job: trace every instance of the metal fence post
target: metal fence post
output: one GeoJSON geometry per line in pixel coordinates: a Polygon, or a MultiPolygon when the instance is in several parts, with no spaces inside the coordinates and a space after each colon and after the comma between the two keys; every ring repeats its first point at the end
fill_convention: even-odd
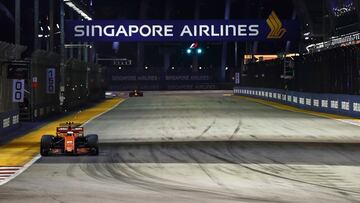
{"type": "Polygon", "coordinates": [[[64,9],[64,4],[63,0],[60,0],[60,30],[61,28],[60,35],[60,77],[60,89],[59,94],[60,106],[63,107],[65,98],[65,57],[64,36],[64,18],[65,14],[64,9]]]}
{"type": "Polygon", "coordinates": [[[39,0],[34,0],[34,50],[38,49],[39,45],[39,37],[38,39],[39,27],[39,0]]]}
{"type": "Polygon", "coordinates": [[[21,18],[20,20],[21,16],[21,5],[20,0],[15,0],[15,43],[16,45],[20,45],[20,28],[21,18]]]}

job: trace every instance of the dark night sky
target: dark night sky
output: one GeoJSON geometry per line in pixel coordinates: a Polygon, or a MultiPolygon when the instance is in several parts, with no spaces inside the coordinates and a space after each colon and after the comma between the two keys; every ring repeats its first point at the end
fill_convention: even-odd
{"type": "MultiPolygon", "coordinates": [[[[151,1],[144,7],[146,0],[133,0],[129,1],[109,0],[92,0],[92,6],[90,6],[90,0],[83,0],[84,4],[88,5],[87,9],[91,12],[95,19],[141,19],[165,19],[166,11],[170,14],[169,19],[194,19],[196,4],[194,0],[176,0],[170,1],[170,5],[167,6],[167,0],[157,0],[151,1]],[[141,15],[141,9],[146,11],[141,15]]],[[[230,19],[248,19],[267,18],[271,11],[275,10],[282,19],[290,19],[293,11],[293,6],[290,0],[233,0],[232,7],[230,14],[230,19]]],[[[8,29],[0,34],[0,40],[10,42],[14,42],[14,23],[11,18],[14,16],[14,0],[1,0],[0,21],[1,26],[8,29]]],[[[22,0],[22,21],[21,26],[22,36],[21,43],[31,47],[33,38],[32,34],[33,30],[33,1],[29,0],[22,0]]],[[[225,0],[199,0],[199,19],[224,19],[225,0]]],[[[136,58],[136,43],[121,43],[118,52],[113,51],[111,43],[97,43],[97,51],[101,56],[108,57],[121,57],[136,58]]],[[[165,43],[145,43],[145,61],[148,61],[155,66],[162,62],[156,60],[169,45],[165,43]]],[[[272,53],[281,51],[285,48],[285,43],[259,43],[259,52],[272,53]]],[[[46,30],[48,23],[47,17],[48,15],[48,0],[40,0],[40,16],[41,26],[46,30]]],[[[173,51],[179,62],[183,54],[183,49],[189,46],[190,43],[178,43],[169,46],[173,51]]],[[[220,48],[220,44],[206,43],[201,43],[207,53],[211,56],[212,53],[216,55],[220,48]]],[[[59,15],[55,11],[55,24],[59,22],[59,15]]],[[[240,44],[240,53],[245,50],[245,43],[240,44]]],[[[58,11],[58,4],[54,7],[58,11]]],[[[69,18],[68,11],[65,18],[69,18]]],[[[233,49],[230,45],[228,49],[233,49]]],[[[295,51],[298,47],[294,46],[295,51]]]]}
{"type": "MultiPolygon", "coordinates": [[[[168,19],[173,20],[188,20],[195,19],[195,12],[197,1],[199,6],[199,14],[198,19],[224,19],[225,0],[123,0],[72,0],[81,3],[91,16],[95,19],[165,19],[168,12],[168,19]]],[[[266,19],[273,9],[281,19],[291,19],[294,9],[293,0],[232,0],[230,15],[230,19],[266,19]]],[[[185,54],[185,50],[189,47],[192,42],[160,43],[154,43],[148,42],[144,43],[144,57],[139,57],[144,59],[145,65],[160,67],[163,63],[162,59],[164,52],[171,52],[171,57],[172,65],[181,66],[186,66],[191,63],[192,58],[185,54]]],[[[320,38],[314,40],[324,40],[321,36],[324,26],[322,26],[325,14],[331,16],[331,7],[342,6],[345,0],[308,0],[303,0],[304,3],[308,9],[311,23],[312,21],[315,33],[319,33],[320,38]]],[[[14,43],[14,0],[0,0],[0,25],[2,29],[0,33],[0,41],[14,43]]],[[[34,17],[33,0],[22,0],[21,15],[21,44],[28,46],[31,54],[33,42],[34,17]]],[[[137,42],[120,43],[118,51],[114,51],[112,43],[106,42],[95,44],[96,50],[100,57],[105,57],[128,58],[136,62],[137,56],[137,42]]],[[[199,59],[199,63],[208,66],[219,66],[221,55],[221,42],[203,42],[199,44],[204,50],[204,57],[199,59]]],[[[286,42],[276,42],[260,42],[258,45],[258,53],[267,53],[272,54],[284,52],[286,42]]],[[[49,0],[39,0],[40,6],[39,26],[43,27],[44,31],[39,34],[47,34],[48,18],[49,9],[48,6],[49,0]]],[[[228,48],[228,61],[234,61],[234,43],[230,42],[228,48]]],[[[239,56],[246,53],[246,48],[252,47],[251,43],[239,43],[239,56]]],[[[295,41],[291,43],[290,52],[299,52],[299,42],[295,41]]],[[[59,6],[57,2],[55,5],[55,26],[59,21],[59,6]]],[[[59,35],[55,35],[55,51],[59,51],[59,35]]],[[[346,24],[358,17],[345,17],[341,19],[346,24]]],[[[70,9],[66,6],[66,19],[70,18],[70,9]]],[[[41,39],[42,48],[44,49],[46,44],[46,39],[41,39]]],[[[301,21],[303,28],[305,23],[301,21]]],[[[346,0],[348,3],[353,0],[346,0]]],[[[360,13],[355,9],[356,14],[360,13]]],[[[330,33],[335,35],[340,33],[330,33]]],[[[53,0],[58,2],[61,0],[53,0]]]]}
{"type": "MultiPolygon", "coordinates": [[[[196,1],[192,0],[172,0],[167,7],[167,0],[155,0],[151,1],[141,0],[92,0],[92,6],[90,6],[90,0],[81,0],[95,19],[165,19],[166,13],[169,12],[169,19],[195,19],[195,9],[196,1]],[[141,14],[141,10],[146,11],[141,14]]],[[[250,19],[267,18],[271,11],[275,10],[280,17],[284,19],[291,18],[293,10],[293,6],[290,0],[233,0],[230,15],[230,19],[250,19]]],[[[145,63],[154,66],[159,66],[163,63],[159,59],[164,51],[171,51],[173,56],[172,61],[178,65],[188,64],[189,57],[184,56],[184,51],[192,42],[180,42],[171,44],[163,43],[145,43],[145,63]]],[[[14,0],[1,0],[0,21],[1,26],[7,28],[6,32],[0,32],[0,41],[14,42],[14,23],[11,18],[14,16],[14,0]]],[[[22,36],[21,43],[27,45],[31,48],[33,39],[33,0],[23,0],[21,9],[22,13],[22,21],[21,26],[22,36]]],[[[115,52],[112,48],[112,43],[96,43],[97,51],[101,57],[123,57],[135,59],[137,51],[137,43],[120,43],[119,50],[115,52]]],[[[225,0],[199,0],[199,19],[224,19],[225,0]]],[[[220,62],[214,59],[218,58],[221,48],[220,43],[201,43],[208,57],[215,60],[201,59],[200,62],[206,65],[216,65],[220,62]]],[[[270,53],[281,51],[285,48],[285,43],[259,43],[259,52],[270,53]]],[[[44,29],[44,35],[47,31],[48,19],[48,0],[40,0],[40,17],[41,25],[44,29]]],[[[245,43],[240,43],[239,48],[240,54],[245,52],[245,43]]],[[[60,22],[58,12],[55,12],[55,24],[60,22]]],[[[233,50],[233,44],[229,44],[229,50],[233,50]]],[[[69,12],[66,12],[66,18],[69,18],[69,12]]],[[[43,49],[45,42],[43,38],[42,41],[43,49]]],[[[54,9],[59,9],[57,4],[54,9]]],[[[57,36],[55,43],[59,41],[57,36]]],[[[298,47],[294,46],[295,51],[298,47]]]]}
{"type": "MultiPolygon", "coordinates": [[[[290,0],[233,0],[232,7],[230,14],[230,19],[254,19],[261,18],[266,19],[272,10],[275,10],[281,18],[291,18],[293,10],[293,6],[290,0]]],[[[96,19],[140,19],[141,3],[145,0],[134,0],[132,1],[93,1],[95,14],[96,19]]],[[[225,0],[200,0],[199,19],[224,19],[225,0]]],[[[170,15],[169,19],[195,19],[195,9],[196,5],[194,0],[185,0],[179,1],[173,0],[168,8],[170,8],[170,15]]],[[[132,58],[136,58],[136,43],[128,43],[120,44],[120,48],[117,54],[108,47],[112,46],[108,43],[99,43],[98,48],[102,54],[106,55],[127,57],[132,58]]],[[[166,0],[155,0],[150,3],[147,8],[143,19],[165,19],[166,7],[166,0]]],[[[155,66],[160,65],[161,61],[150,61],[154,59],[161,57],[161,50],[159,51],[158,47],[163,47],[167,44],[163,43],[152,45],[154,43],[147,43],[146,50],[145,61],[149,61],[155,66]]],[[[259,51],[267,53],[272,53],[284,49],[285,43],[259,43],[259,51]]],[[[184,50],[192,43],[177,43],[174,48],[174,54],[179,61],[186,61],[183,63],[188,63],[187,58],[189,57],[184,56],[184,50]]],[[[208,43],[201,43],[208,55],[213,55],[215,59],[221,47],[220,44],[208,43]]],[[[243,42],[240,46],[240,52],[245,50],[245,45],[243,42]]],[[[230,44],[229,49],[233,49],[230,44]]],[[[216,60],[215,64],[220,62],[216,60]]]]}
{"type": "MultiPolygon", "coordinates": [[[[271,10],[275,10],[284,18],[290,17],[292,13],[292,3],[288,0],[234,0],[232,4],[231,17],[232,19],[243,18],[258,18],[261,11],[260,17],[267,17],[271,10]]],[[[131,19],[138,19],[140,15],[139,14],[140,6],[143,0],[121,1],[94,1],[94,9],[96,12],[95,16],[99,19],[112,19],[116,18],[131,19]]],[[[225,0],[200,0],[200,19],[220,19],[224,17],[224,10],[225,0]]],[[[172,0],[170,8],[171,8],[170,17],[172,19],[194,19],[195,1],[193,0],[172,0]]],[[[146,18],[151,19],[163,19],[165,15],[166,5],[166,0],[154,0],[148,6],[148,13],[146,18]]]]}
{"type": "MultiPolygon", "coordinates": [[[[231,12],[231,19],[256,18],[266,18],[273,9],[283,18],[290,18],[292,13],[292,3],[288,0],[233,0],[231,12]]],[[[140,8],[143,0],[120,1],[118,0],[92,0],[93,6],[88,8],[93,11],[94,19],[140,19],[140,8]]],[[[0,0],[0,24],[7,28],[7,32],[2,32],[0,36],[0,40],[7,41],[13,41],[14,13],[14,0],[0,0]]],[[[194,13],[195,5],[194,0],[172,0],[170,8],[170,19],[194,19],[194,13]]],[[[224,16],[224,0],[200,0],[200,19],[222,19],[224,16]]],[[[33,0],[21,0],[22,20],[22,31],[25,33],[31,33],[33,30],[33,0]]],[[[166,0],[154,0],[149,3],[146,10],[145,19],[164,19],[166,10],[166,0]]],[[[45,25],[47,24],[48,8],[48,0],[40,0],[40,21],[45,25]]],[[[32,38],[30,35],[24,35],[23,40],[27,42],[32,38]]],[[[58,13],[55,12],[55,23],[58,23],[58,13]]],[[[82,0],[88,4],[90,0],[82,0]]]]}

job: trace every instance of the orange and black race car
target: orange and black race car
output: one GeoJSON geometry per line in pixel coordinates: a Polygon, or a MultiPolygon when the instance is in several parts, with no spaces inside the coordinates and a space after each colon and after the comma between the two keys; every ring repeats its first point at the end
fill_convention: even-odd
{"type": "Polygon", "coordinates": [[[135,90],[129,93],[129,97],[142,97],[143,96],[143,92],[142,92],[139,90],[135,89],[135,90]]]}
{"type": "Polygon", "coordinates": [[[83,155],[99,155],[98,139],[98,135],[94,134],[91,134],[84,136],[84,128],[79,125],[72,122],[68,122],[64,124],[60,124],[60,127],[57,127],[56,131],[56,135],[43,135],[41,139],[40,148],[40,154],[43,156],[58,154],[62,154],[83,155]]]}

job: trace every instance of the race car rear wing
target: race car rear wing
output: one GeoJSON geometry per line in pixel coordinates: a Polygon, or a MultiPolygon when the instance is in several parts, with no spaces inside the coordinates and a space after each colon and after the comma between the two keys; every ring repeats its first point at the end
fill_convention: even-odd
{"type": "Polygon", "coordinates": [[[84,135],[84,128],[82,127],[68,128],[70,127],[57,127],[57,131],[56,132],[57,136],[62,136],[60,135],[64,136],[70,131],[74,133],[75,135],[80,136],[84,135]]]}
{"type": "Polygon", "coordinates": [[[57,133],[68,133],[66,132],[71,131],[75,133],[82,133],[84,132],[84,128],[82,127],[69,128],[67,127],[57,127],[57,133]]]}
{"type": "Polygon", "coordinates": [[[78,127],[82,125],[79,123],[69,122],[65,122],[67,123],[60,123],[59,126],[62,127],[69,127],[70,126],[74,128],[74,127],[78,127]]]}

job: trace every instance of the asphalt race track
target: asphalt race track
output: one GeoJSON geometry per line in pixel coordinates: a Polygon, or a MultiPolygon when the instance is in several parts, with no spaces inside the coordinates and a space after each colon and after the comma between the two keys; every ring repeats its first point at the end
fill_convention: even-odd
{"type": "Polygon", "coordinates": [[[111,111],[85,125],[86,132],[99,134],[101,145],[99,156],[72,156],[43,157],[23,173],[8,183],[0,187],[0,202],[133,202],[137,203],[150,202],[204,202],[208,203],[217,202],[360,202],[360,144],[350,144],[360,140],[360,127],[336,120],[282,110],[229,95],[229,92],[213,91],[203,92],[161,92],[145,93],[144,97],[130,98],[111,111]],[[350,142],[340,144],[336,142],[350,142]]]}

